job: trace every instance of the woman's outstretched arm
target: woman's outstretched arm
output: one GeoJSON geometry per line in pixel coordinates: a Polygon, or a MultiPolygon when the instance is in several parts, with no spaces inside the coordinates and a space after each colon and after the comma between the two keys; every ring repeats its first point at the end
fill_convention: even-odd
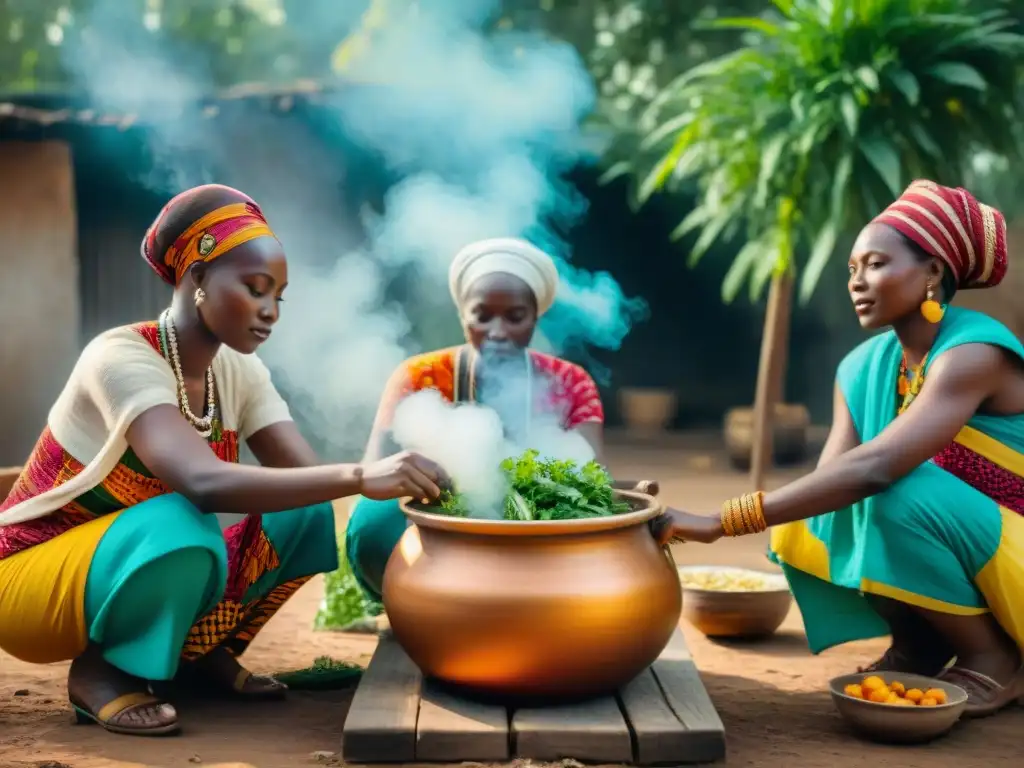
{"type": "Polygon", "coordinates": [[[947,447],[978,409],[997,389],[1011,369],[1009,362],[1001,350],[990,345],[970,344],[954,348],[937,359],[929,372],[926,384],[910,407],[875,438],[841,454],[809,474],[764,496],[764,513],[769,526],[804,519],[845,507],[884,490],[947,447]]]}
{"type": "Polygon", "coordinates": [[[395,498],[405,496],[434,499],[448,479],[435,463],[416,454],[404,453],[363,465],[337,464],[294,468],[254,467],[221,461],[173,405],[158,405],[145,411],[133,421],[127,432],[128,443],[145,466],[173,490],[180,493],[206,512],[254,514],[276,512],[331,501],[360,493],[372,498],[395,498]]]}
{"type": "MultiPolygon", "coordinates": [[[[763,511],[767,525],[773,526],[805,519],[846,507],[884,490],[947,447],[984,402],[994,394],[1013,368],[1005,353],[989,344],[968,344],[950,350],[937,359],[929,372],[927,382],[911,406],[874,439],[841,451],[854,440],[845,429],[852,428],[852,420],[837,433],[832,433],[817,469],[801,478],[763,496],[763,511]]],[[[657,537],[664,542],[672,538],[708,542],[724,535],[720,514],[698,515],[678,510],[668,510],[653,527],[657,537]]]]}

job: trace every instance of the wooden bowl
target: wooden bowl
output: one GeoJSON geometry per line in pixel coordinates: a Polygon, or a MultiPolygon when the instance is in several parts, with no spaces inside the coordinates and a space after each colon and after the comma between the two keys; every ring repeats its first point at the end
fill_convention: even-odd
{"type": "Polygon", "coordinates": [[[917,744],[930,741],[949,732],[960,718],[966,706],[967,694],[962,688],[944,681],[918,675],[890,672],[852,673],[830,680],[831,696],[839,713],[855,732],[872,741],[894,744],[917,744]],[[947,703],[933,707],[899,706],[871,702],[844,694],[847,685],[861,682],[870,675],[878,675],[888,682],[899,681],[909,688],[917,688],[923,691],[933,687],[946,691],[947,703]]]}
{"type": "Polygon", "coordinates": [[[766,637],[774,633],[786,618],[792,603],[792,596],[785,578],[782,574],[724,566],[685,566],[678,568],[683,588],[682,616],[708,637],[752,639],[766,637]],[[686,574],[719,573],[756,578],[764,583],[763,589],[731,590],[702,588],[686,585],[686,574]]]}

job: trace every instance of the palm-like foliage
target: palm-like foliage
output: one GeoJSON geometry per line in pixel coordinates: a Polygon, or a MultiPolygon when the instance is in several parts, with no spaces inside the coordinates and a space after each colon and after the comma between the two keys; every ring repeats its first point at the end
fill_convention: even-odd
{"type": "Polygon", "coordinates": [[[701,230],[690,259],[695,262],[719,236],[745,235],[746,240],[724,282],[723,297],[730,302],[746,282],[755,299],[772,275],[792,269],[794,249],[810,254],[802,274],[801,298],[808,299],[846,224],[873,216],[913,178],[925,176],[946,183],[959,183],[974,154],[980,149],[1018,158],[1017,64],[1024,49],[1024,38],[1004,11],[965,0],[773,0],[773,11],[763,17],[720,19],[713,26],[748,30],[752,42],[745,47],[689,70],[663,91],[644,118],[648,131],[633,159],[613,170],[635,173],[640,203],[664,186],[696,181],[702,201],[677,227],[674,237],[701,230]]]}

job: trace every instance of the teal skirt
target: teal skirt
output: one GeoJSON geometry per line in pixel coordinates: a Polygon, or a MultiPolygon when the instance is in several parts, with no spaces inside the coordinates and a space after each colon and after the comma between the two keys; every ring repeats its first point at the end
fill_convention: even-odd
{"type": "Polygon", "coordinates": [[[408,525],[407,519],[402,511],[398,500],[378,501],[360,497],[352,507],[345,535],[346,556],[357,582],[372,600],[378,602],[382,601],[382,589],[384,572],[389,558],[408,525]]]}
{"type": "Polygon", "coordinates": [[[128,673],[149,680],[172,680],[182,658],[192,659],[222,647],[235,656],[243,652],[255,635],[292,594],[313,575],[337,569],[338,557],[333,510],[329,503],[247,519],[223,533],[214,515],[202,513],[181,495],[171,494],[154,498],[123,511],[101,539],[90,564],[85,592],[85,614],[90,642],[97,644],[108,662],[128,673]]]}

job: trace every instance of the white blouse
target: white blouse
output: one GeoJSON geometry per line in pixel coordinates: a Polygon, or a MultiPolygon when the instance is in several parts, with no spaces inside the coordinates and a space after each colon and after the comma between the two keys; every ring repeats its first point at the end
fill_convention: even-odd
{"type": "MultiPolygon", "coordinates": [[[[83,350],[65,386],[48,415],[47,423],[54,437],[65,450],[86,466],[80,473],[66,482],[0,513],[0,526],[36,519],[51,513],[101,483],[114,468],[128,447],[126,434],[133,421],[146,411],[158,405],[178,405],[175,379],[169,363],[132,325],[108,330],[95,338],[83,350]]],[[[289,408],[272,383],[269,371],[256,355],[243,355],[223,345],[212,363],[219,398],[218,411],[224,429],[236,431],[240,439],[244,440],[271,424],[291,420],[289,408]]]]}

